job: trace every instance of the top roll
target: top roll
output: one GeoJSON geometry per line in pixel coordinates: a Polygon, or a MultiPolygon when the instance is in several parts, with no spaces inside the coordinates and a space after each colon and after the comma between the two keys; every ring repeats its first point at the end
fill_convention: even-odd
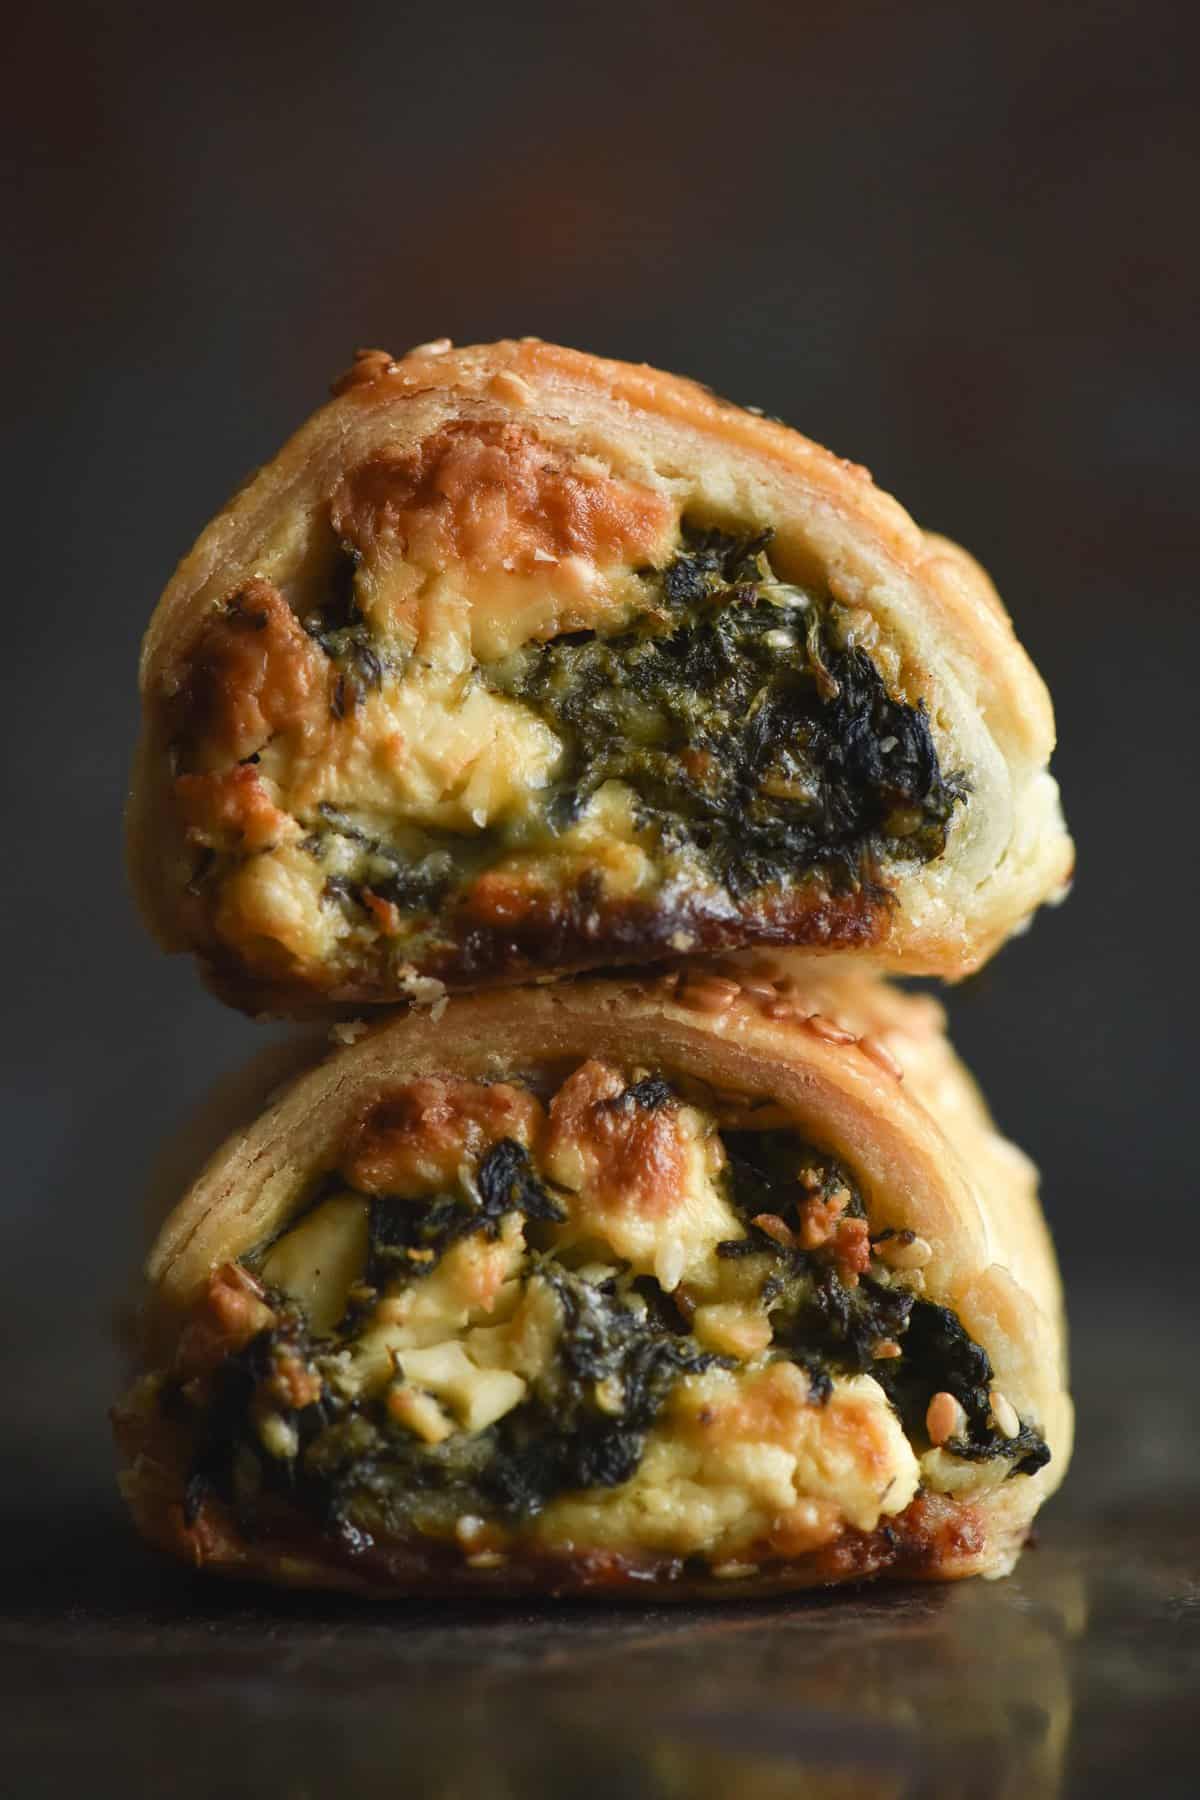
{"type": "Polygon", "coordinates": [[[293,1014],[428,995],[430,978],[456,988],[761,944],[854,951],[882,967],[955,978],[973,970],[1068,879],[1073,855],[1047,764],[1054,738],[1050,701],[985,576],[961,550],[923,533],[864,473],[783,426],[725,403],[689,381],[528,340],[457,350],[431,343],[401,359],[364,352],[324,406],[208,527],[167,588],[146,634],[141,673],[144,719],[130,815],[130,860],[144,915],[164,948],[196,952],[218,993],[248,1010],[293,1014]]]}

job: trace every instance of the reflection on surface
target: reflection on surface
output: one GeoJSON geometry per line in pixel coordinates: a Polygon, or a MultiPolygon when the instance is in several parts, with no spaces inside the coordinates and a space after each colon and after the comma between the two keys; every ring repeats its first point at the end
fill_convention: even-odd
{"type": "MultiPolygon", "coordinates": [[[[854,1620],[825,1617],[823,1625],[788,1619],[758,1625],[750,1655],[739,1656],[736,1694],[715,1668],[676,1717],[677,1734],[653,1759],[656,1781],[646,1791],[708,1800],[735,1793],[765,1800],[800,1791],[816,1800],[851,1795],[867,1800],[886,1800],[931,1791],[992,1796],[1059,1794],[1070,1730],[1071,1694],[1066,1648],[1087,1613],[1082,1574],[1064,1568],[1039,1584],[1038,1597],[981,1584],[924,1595],[909,1592],[895,1605],[859,1602],[854,1620]]],[[[728,1654],[718,1659],[728,1677],[728,1654]]]]}
{"type": "MultiPolygon", "coordinates": [[[[814,1747],[800,1762],[781,1762],[764,1755],[712,1755],[671,1746],[654,1759],[655,1784],[647,1791],[667,1797],[686,1796],[691,1800],[728,1800],[729,1795],[750,1796],[754,1800],[794,1800],[799,1792],[807,1800],[899,1800],[909,1790],[905,1775],[893,1770],[867,1768],[853,1753],[839,1766],[838,1753],[814,1747]]],[[[830,1727],[818,1727],[817,1736],[829,1736],[830,1727]]]]}
{"type": "MultiPolygon", "coordinates": [[[[392,1770],[397,1791],[443,1800],[561,1795],[664,1800],[781,1800],[788,1795],[881,1800],[928,1794],[1035,1798],[1059,1794],[1071,1727],[1072,1654],[1089,1611],[1088,1571],[1061,1549],[1030,1554],[1009,1582],[875,1591],[733,1607],[632,1612],[549,1606],[520,1610],[385,1609],[219,1588],[139,1560],[140,1600],[130,1593],[108,1656],[71,1664],[81,1768],[102,1752],[114,1780],[141,1791],[170,1769],[172,1792],[314,1795],[373,1788],[392,1770]],[[138,1694],[138,1730],[112,1731],[113,1689],[138,1694]]],[[[33,1693],[62,1680],[63,1630],[26,1630],[21,1669],[33,1693]]],[[[36,1758],[38,1733],[58,1730],[32,1706],[25,1715],[26,1750],[36,1758]]]]}

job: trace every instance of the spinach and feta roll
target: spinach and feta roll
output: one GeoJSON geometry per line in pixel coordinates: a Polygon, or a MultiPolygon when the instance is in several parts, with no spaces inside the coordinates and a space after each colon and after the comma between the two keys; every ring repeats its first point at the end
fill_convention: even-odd
{"type": "Polygon", "coordinates": [[[891,1577],[940,1579],[1010,1570],[1040,1504],[1063,1477],[1072,1440],[1058,1276],[1029,1161],[1000,1136],[944,1036],[937,1004],[831,962],[755,969],[698,966],[647,981],[587,979],[459,998],[371,1026],[338,1027],[344,1043],[226,1143],[167,1220],[149,1259],[142,1371],[114,1414],[127,1500],[145,1537],[197,1565],[227,1573],[366,1593],[595,1591],[684,1597],[891,1577]]]}
{"type": "Polygon", "coordinates": [[[987,578],[962,551],[921,531],[865,474],[781,425],[721,401],[690,381],[526,340],[463,350],[432,343],[399,360],[364,352],[333,398],[208,527],[167,588],[145,639],[141,677],[145,717],[130,818],[131,861],[146,920],[166,948],[197,952],[219,993],[249,1010],[293,1013],[402,1000],[433,979],[451,988],[765,945],[861,951],[883,965],[952,977],[971,970],[1068,879],[1072,853],[1047,765],[1054,738],[1050,702],[987,578]]]}

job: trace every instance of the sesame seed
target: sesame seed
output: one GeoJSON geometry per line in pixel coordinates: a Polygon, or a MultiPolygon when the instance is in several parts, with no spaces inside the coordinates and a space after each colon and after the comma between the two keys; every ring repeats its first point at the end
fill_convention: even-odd
{"type": "Polygon", "coordinates": [[[442,1442],[452,1434],[453,1427],[435,1398],[426,1392],[404,1385],[391,1387],[386,1397],[386,1406],[390,1418],[424,1442],[432,1445],[442,1442]]]}
{"type": "Polygon", "coordinates": [[[745,1579],[758,1573],[758,1564],[735,1560],[728,1560],[712,1566],[711,1572],[714,1577],[721,1580],[732,1580],[745,1579]]]}
{"type": "Polygon", "coordinates": [[[818,1013],[814,1013],[807,1020],[808,1028],[816,1035],[827,1042],[841,1044],[851,1044],[857,1042],[855,1034],[844,1027],[818,1013]]]}
{"type": "Polygon", "coordinates": [[[296,1456],[299,1448],[299,1439],[295,1428],[278,1412],[270,1412],[260,1421],[259,1436],[264,1447],[272,1457],[281,1460],[290,1460],[296,1456]]]}
{"type": "Polygon", "coordinates": [[[667,1293],[671,1292],[680,1284],[685,1264],[685,1253],[682,1243],[677,1240],[669,1240],[658,1248],[655,1260],[655,1276],[661,1288],[667,1293]]]}
{"type": "Polygon", "coordinates": [[[472,1569],[484,1571],[501,1567],[507,1559],[503,1553],[495,1550],[479,1552],[466,1558],[466,1565],[472,1569]]]}
{"type": "Polygon", "coordinates": [[[600,1411],[613,1416],[618,1416],[624,1411],[624,1388],[620,1380],[612,1375],[594,1384],[594,1400],[600,1411]]]}
{"type": "Polygon", "coordinates": [[[940,1391],[932,1397],[926,1412],[926,1428],[931,1441],[936,1446],[940,1446],[962,1434],[966,1424],[966,1416],[963,1408],[956,1398],[946,1391],[940,1391]]]}
{"type": "Polygon", "coordinates": [[[752,1222],[759,1230],[779,1244],[788,1248],[796,1247],[797,1239],[784,1220],[775,1214],[761,1213],[754,1216],[752,1222]]]}
{"type": "Polygon", "coordinates": [[[396,366],[389,352],[381,349],[360,348],[355,351],[352,367],[334,381],[331,391],[335,395],[340,395],[357,386],[369,384],[392,374],[396,366]]]}
{"type": "Polygon", "coordinates": [[[682,1003],[695,1010],[707,1013],[719,1013],[728,1010],[737,998],[740,991],[737,983],[715,976],[700,976],[688,978],[681,994],[682,1003]]]}
{"type": "Polygon", "coordinates": [[[770,629],[763,634],[763,643],[773,650],[785,650],[795,646],[796,640],[793,633],[782,628],[770,629]]]}
{"type": "Polygon", "coordinates": [[[411,348],[406,354],[411,357],[420,356],[440,356],[445,354],[453,348],[452,341],[449,337],[442,337],[419,344],[411,348]]]}
{"type": "Polygon", "coordinates": [[[746,975],[740,978],[739,984],[742,992],[751,997],[765,999],[772,999],[776,998],[777,991],[773,982],[760,976],[746,975]]]}
{"type": "Polygon", "coordinates": [[[914,1234],[900,1233],[892,1238],[886,1239],[874,1246],[875,1254],[892,1269],[909,1270],[923,1268],[933,1257],[933,1249],[928,1240],[914,1234]]]}
{"type": "Polygon", "coordinates": [[[522,377],[509,370],[501,370],[490,381],[490,390],[495,397],[515,407],[522,408],[527,406],[534,400],[534,389],[522,377]]]}
{"type": "Polygon", "coordinates": [[[766,1017],[775,1021],[796,1020],[799,1016],[795,1007],[789,1001],[781,999],[775,999],[766,1003],[762,1010],[766,1017]]]}
{"type": "Polygon", "coordinates": [[[1005,1438],[1016,1438],[1021,1430],[1019,1417],[1015,1409],[1005,1395],[994,1387],[991,1392],[991,1414],[997,1428],[1005,1438]]]}
{"type": "Polygon", "coordinates": [[[872,1035],[865,1035],[858,1040],[859,1049],[885,1072],[898,1081],[903,1081],[903,1070],[895,1058],[879,1038],[872,1035]]]}
{"type": "Polygon", "coordinates": [[[874,1348],[873,1355],[876,1360],[890,1360],[900,1357],[902,1353],[900,1345],[893,1340],[881,1340],[874,1348]]]}

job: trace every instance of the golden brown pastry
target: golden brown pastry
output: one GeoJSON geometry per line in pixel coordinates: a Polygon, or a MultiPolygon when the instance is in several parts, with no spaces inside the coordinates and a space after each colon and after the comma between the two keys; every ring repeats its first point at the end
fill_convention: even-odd
{"type": "Polygon", "coordinates": [[[924,533],[856,467],[685,380],[528,340],[458,350],[432,343],[400,360],[364,352],[334,397],[210,524],[167,588],[147,633],[140,673],[145,716],[130,818],[131,863],[146,919],[165,948],[196,951],[221,994],[248,1009],[293,1013],[410,997],[432,978],[452,987],[764,944],[865,951],[882,965],[956,977],[974,968],[1068,878],[1072,853],[1047,765],[1054,738],[1050,702],[986,577],[962,551],[924,533]]]}
{"type": "Polygon", "coordinates": [[[143,1373],[115,1414],[127,1498],[144,1535],[176,1554],[223,1572],[373,1593],[599,1590],[677,1596],[891,1577],[941,1578],[1006,1572],[1070,1457],[1071,1427],[1058,1277],[1029,1161],[996,1134],[978,1094],[948,1045],[936,1002],[895,992],[859,971],[803,959],[749,974],[699,966],[652,981],[585,980],[452,999],[437,1020],[419,1011],[368,1028],[282,1091],[257,1122],[229,1139],[165,1223],[150,1258],[143,1373]]]}

